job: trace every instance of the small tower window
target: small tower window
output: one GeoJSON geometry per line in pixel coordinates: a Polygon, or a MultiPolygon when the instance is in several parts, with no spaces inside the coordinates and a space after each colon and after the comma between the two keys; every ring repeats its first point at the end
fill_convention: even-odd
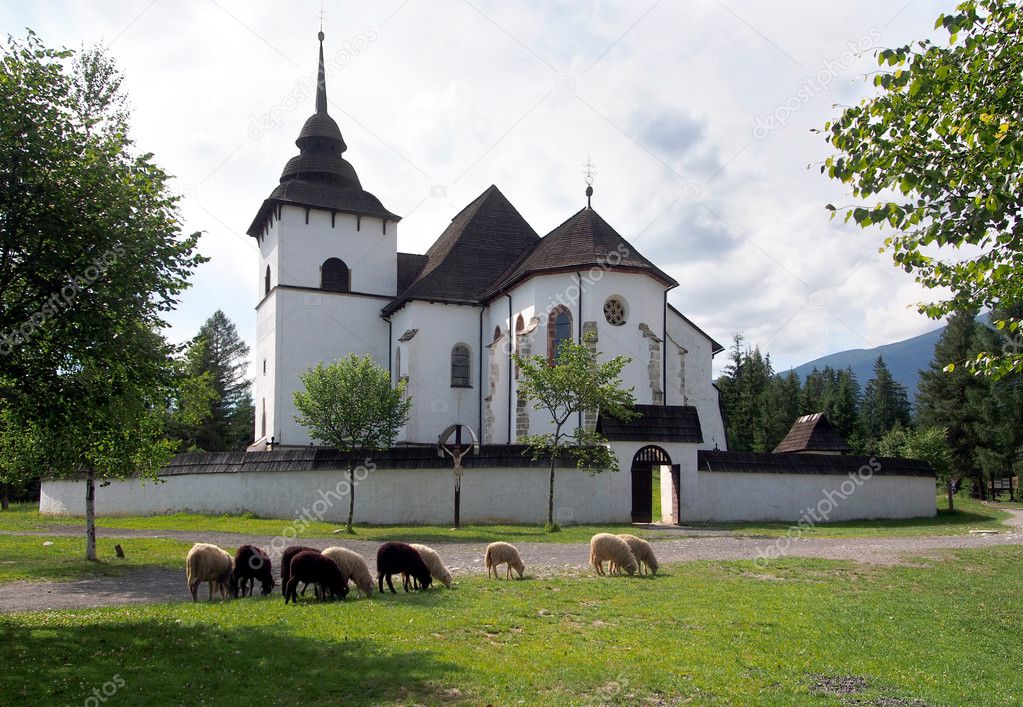
{"type": "Polygon", "coordinates": [[[265,269],[264,284],[264,295],[268,295],[270,293],[271,285],[271,272],[269,264],[265,269]]]}
{"type": "Polygon", "coordinates": [[[457,387],[466,388],[471,387],[470,370],[470,359],[471,355],[468,346],[461,344],[454,346],[451,352],[451,387],[457,387]]]}
{"type": "Polygon", "coordinates": [[[572,316],[568,309],[560,305],[550,312],[548,319],[548,362],[553,366],[556,362],[563,342],[572,340],[572,316]]]}
{"type": "Polygon", "coordinates": [[[321,268],[321,289],[326,291],[335,292],[350,292],[350,271],[346,264],[341,260],[337,258],[330,258],[324,262],[321,268]]]}

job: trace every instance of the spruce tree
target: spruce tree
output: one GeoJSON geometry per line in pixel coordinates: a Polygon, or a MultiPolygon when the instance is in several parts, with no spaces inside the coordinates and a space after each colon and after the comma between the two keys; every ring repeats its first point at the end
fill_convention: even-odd
{"type": "Polygon", "coordinates": [[[928,369],[921,371],[917,401],[917,424],[922,427],[940,427],[947,431],[953,480],[965,477],[972,479],[982,499],[986,496],[981,468],[978,462],[976,450],[979,445],[976,422],[978,411],[975,406],[979,396],[987,392],[987,383],[963,367],[954,365],[975,355],[975,344],[979,325],[975,322],[976,311],[959,311],[950,318],[946,328],[936,345],[934,355],[928,369]]]}
{"type": "Polygon", "coordinates": [[[867,450],[872,452],[881,438],[896,426],[909,427],[911,422],[910,406],[906,387],[894,379],[883,358],[879,355],[874,366],[874,376],[866,385],[861,408],[860,423],[867,450]]]}

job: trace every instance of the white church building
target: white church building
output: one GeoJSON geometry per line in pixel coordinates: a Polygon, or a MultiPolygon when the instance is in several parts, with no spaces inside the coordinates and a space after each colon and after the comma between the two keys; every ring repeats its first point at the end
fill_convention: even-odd
{"type": "MultiPolygon", "coordinates": [[[[582,415],[576,424],[597,428],[609,439],[622,471],[591,476],[565,463],[558,476],[555,504],[559,522],[797,520],[867,467],[868,460],[842,455],[729,453],[719,396],[712,380],[712,358],[723,348],[668,301],[677,280],[646,258],[590,205],[591,187],[584,207],[542,237],[497,186],[490,186],[457,214],[424,255],[398,251],[399,217],[362,185],[337,122],[328,114],[321,31],[315,109],[298,134],[297,149],[246,231],[259,247],[254,442],[248,453],[178,456],[163,473],[165,484],[114,483],[96,498],[100,513],[196,512],[248,512],[289,519],[318,500],[327,505],[323,518],[342,518],[348,504],[323,501],[323,491],[336,488],[342,466],[333,450],[318,449],[295,417],[293,396],[307,367],[353,354],[370,356],[397,381],[405,380],[413,408],[393,449],[373,455],[357,495],[356,521],[374,523],[450,523],[453,507],[451,460],[437,457],[438,436],[452,424],[466,425],[479,434],[480,454],[466,458],[460,496],[463,522],[542,522],[546,514],[547,473],[523,454],[520,437],[548,430],[550,421],[522,397],[511,354],[553,356],[562,340],[592,340],[600,356],[628,356],[622,379],[635,395],[639,417],[628,423],[582,415]],[[662,517],[651,518],[653,474],[659,474],[662,517]]],[[[830,511],[827,520],[934,515],[935,477],[926,464],[887,459],[830,511]]],[[[48,512],[77,512],[75,482],[46,481],[40,506],[48,512]]]]}

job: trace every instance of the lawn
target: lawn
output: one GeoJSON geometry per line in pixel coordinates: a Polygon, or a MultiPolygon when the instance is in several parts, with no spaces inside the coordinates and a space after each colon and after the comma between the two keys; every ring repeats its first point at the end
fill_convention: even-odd
{"type": "Polygon", "coordinates": [[[1023,694],[1023,647],[1018,640],[1023,614],[1018,590],[1023,582],[1023,547],[1000,547],[916,562],[912,566],[884,568],[811,560],[784,560],[761,570],[749,562],[697,563],[670,566],[656,578],[597,578],[590,575],[497,582],[478,577],[460,578],[452,589],[326,604],[284,605],[279,596],[220,603],[188,603],[0,616],[0,704],[80,704],[97,689],[116,692],[115,704],[442,704],[677,704],[1012,704],[1023,694]]]}
{"type": "Polygon", "coordinates": [[[84,560],[85,537],[39,536],[0,536],[0,583],[19,580],[38,581],[67,581],[95,576],[114,575],[144,566],[162,566],[183,569],[184,558],[192,543],[160,539],[127,539],[121,540],[101,538],[97,539],[97,554],[101,559],[98,563],[84,560]],[[127,558],[121,560],[115,558],[114,546],[118,542],[122,545],[127,558]]]}

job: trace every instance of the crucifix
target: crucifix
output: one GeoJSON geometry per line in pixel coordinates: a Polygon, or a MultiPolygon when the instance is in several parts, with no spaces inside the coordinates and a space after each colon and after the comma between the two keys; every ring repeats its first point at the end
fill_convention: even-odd
{"type": "Polygon", "coordinates": [[[460,526],[460,505],[461,483],[463,472],[462,459],[472,452],[479,453],[479,444],[475,434],[469,426],[455,424],[448,427],[440,436],[438,440],[438,455],[442,457],[447,456],[452,460],[454,479],[454,526],[457,530],[460,526]],[[463,444],[462,435],[463,427],[467,430],[472,441],[470,444],[463,444]],[[449,444],[448,441],[454,432],[454,442],[449,444]]]}

